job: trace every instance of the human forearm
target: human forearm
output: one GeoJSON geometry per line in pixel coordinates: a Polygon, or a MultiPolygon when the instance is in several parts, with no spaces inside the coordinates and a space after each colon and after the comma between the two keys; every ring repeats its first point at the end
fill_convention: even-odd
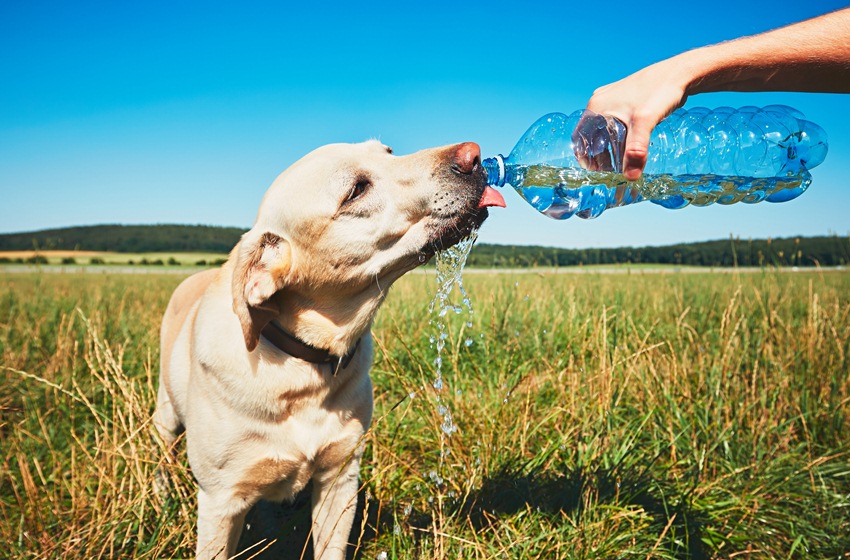
{"type": "Polygon", "coordinates": [[[705,47],[684,53],[675,58],[694,73],[685,88],[685,95],[718,91],[788,91],[850,93],[850,9],[845,9],[761,34],[705,47]]]}

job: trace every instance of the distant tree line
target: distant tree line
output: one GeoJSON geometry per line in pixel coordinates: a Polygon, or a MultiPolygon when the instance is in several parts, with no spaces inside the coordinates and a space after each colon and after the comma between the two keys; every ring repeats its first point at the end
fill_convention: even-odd
{"type": "Polygon", "coordinates": [[[475,246],[467,261],[469,266],[504,268],[628,264],[661,264],[695,266],[731,267],[792,266],[837,266],[850,264],[850,237],[824,236],[820,237],[800,237],[759,240],[735,238],[731,239],[653,247],[636,247],[572,249],[532,246],[514,246],[481,244],[475,246]]]}
{"type": "Polygon", "coordinates": [[[228,253],[235,245],[246,229],[196,225],[164,225],[104,225],[77,227],[5,234],[0,235],[0,250],[10,251],[17,250],[80,250],[136,253],[155,252],[197,252],[228,253]]]}
{"type": "MultiPolygon", "coordinates": [[[[572,249],[546,247],[481,244],[475,246],[468,260],[469,266],[503,268],[628,264],[659,264],[724,267],[741,266],[837,266],[850,264],[850,238],[834,236],[765,239],[731,239],[653,247],[635,247],[572,249]]],[[[0,234],[0,251],[31,250],[80,250],[137,253],[166,252],[188,252],[229,253],[246,229],[195,225],[99,225],[6,234],[0,234]]]]}

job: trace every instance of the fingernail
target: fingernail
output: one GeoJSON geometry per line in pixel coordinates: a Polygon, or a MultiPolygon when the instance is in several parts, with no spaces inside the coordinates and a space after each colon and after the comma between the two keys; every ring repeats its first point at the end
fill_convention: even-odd
{"type": "Polygon", "coordinates": [[[640,178],[641,174],[641,169],[633,167],[631,168],[627,168],[624,172],[624,177],[629,181],[634,181],[640,178]]]}

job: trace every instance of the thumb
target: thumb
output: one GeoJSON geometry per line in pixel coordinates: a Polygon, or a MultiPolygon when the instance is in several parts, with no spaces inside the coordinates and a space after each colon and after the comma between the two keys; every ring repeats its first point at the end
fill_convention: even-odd
{"type": "Polygon", "coordinates": [[[633,120],[628,130],[627,134],[623,165],[623,173],[626,179],[630,181],[638,180],[647,162],[649,142],[651,133],[656,123],[651,121],[643,120],[633,120]]]}

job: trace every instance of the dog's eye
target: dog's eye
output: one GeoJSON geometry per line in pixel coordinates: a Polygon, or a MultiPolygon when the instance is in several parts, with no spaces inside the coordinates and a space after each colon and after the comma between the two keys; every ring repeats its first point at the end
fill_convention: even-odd
{"type": "Polygon", "coordinates": [[[362,195],[368,188],[371,184],[368,179],[359,179],[357,181],[347,197],[345,202],[350,202],[356,199],[362,195]]]}

